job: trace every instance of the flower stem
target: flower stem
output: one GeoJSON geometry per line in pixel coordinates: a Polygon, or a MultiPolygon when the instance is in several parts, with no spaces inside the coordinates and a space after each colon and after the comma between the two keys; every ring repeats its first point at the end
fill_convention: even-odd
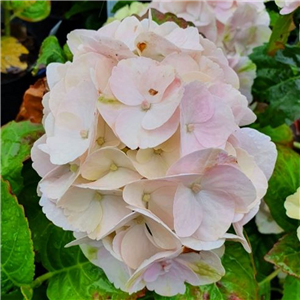
{"type": "Polygon", "coordinates": [[[2,6],[3,11],[4,21],[4,35],[6,36],[10,36],[11,32],[10,27],[10,17],[11,15],[10,10],[3,7],[2,6]]]}
{"type": "Polygon", "coordinates": [[[261,286],[266,283],[270,281],[276,277],[281,271],[280,267],[279,269],[277,269],[270,274],[264,279],[260,282],[259,281],[259,286],[261,286]]]}
{"type": "Polygon", "coordinates": [[[49,273],[46,273],[38,277],[32,282],[30,286],[32,287],[30,288],[36,288],[40,286],[43,282],[51,278],[54,274],[51,272],[47,272],[49,273]]]}

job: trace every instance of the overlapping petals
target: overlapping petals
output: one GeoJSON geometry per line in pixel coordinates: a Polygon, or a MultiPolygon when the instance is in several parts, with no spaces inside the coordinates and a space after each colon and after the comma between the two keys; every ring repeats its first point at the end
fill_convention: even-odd
{"type": "Polygon", "coordinates": [[[298,0],[275,0],[275,2],[277,5],[277,6],[281,8],[280,13],[280,14],[285,15],[289,14],[293,12],[299,7],[300,7],[300,1],[298,0]]]}
{"type": "MultiPolygon", "coordinates": [[[[181,28],[172,21],[159,25],[149,19],[139,20],[134,16],[120,21],[114,21],[96,31],[88,30],[75,30],[68,35],[68,44],[74,56],[73,61],[65,64],[50,64],[46,71],[50,90],[43,98],[45,135],[35,142],[32,152],[33,167],[42,178],[38,187],[43,212],[57,226],[74,232],[75,240],[68,245],[79,245],[89,260],[102,269],[114,286],[131,294],[145,288],[166,297],[185,292],[185,283],[197,286],[217,282],[225,273],[220,260],[226,239],[241,242],[247,251],[251,250],[243,234],[243,226],[257,213],[275,164],[276,150],[269,138],[252,129],[238,127],[250,124],[256,119],[246,99],[239,91],[239,79],[232,67],[242,68],[241,56],[232,54],[230,63],[220,48],[199,34],[196,27],[181,28]],[[232,225],[236,234],[227,232],[232,225]]],[[[196,17],[200,13],[199,26],[215,39],[214,30],[229,30],[228,34],[237,35],[237,43],[226,45],[239,52],[244,39],[248,42],[254,36],[247,36],[253,23],[251,18],[240,33],[234,33],[224,25],[239,21],[233,16],[240,6],[233,1],[211,4],[204,1],[175,5],[178,14],[196,17]]],[[[258,4],[254,4],[246,12],[264,9],[258,4]]],[[[252,81],[246,78],[248,87],[252,81]]]]}
{"type": "Polygon", "coordinates": [[[195,286],[209,284],[219,280],[225,273],[225,271],[221,264],[220,258],[212,252],[201,252],[200,254],[196,253],[184,253],[174,257],[168,253],[160,253],[147,260],[136,270],[127,283],[127,289],[131,292],[136,291],[138,286],[142,283],[149,290],[153,290],[157,293],[164,296],[173,296],[177,294],[184,294],[186,288],[184,283],[186,282],[195,286]]]}
{"type": "Polygon", "coordinates": [[[179,123],[177,106],[178,107],[182,97],[183,89],[179,78],[176,76],[174,68],[170,66],[160,64],[150,59],[141,57],[121,61],[113,71],[109,82],[111,91],[119,102],[120,108],[116,111],[109,106],[115,106],[115,102],[108,102],[101,105],[100,112],[109,125],[114,128],[117,136],[119,136],[122,142],[132,149],[141,148],[149,148],[154,147],[162,143],[175,133],[179,123]],[[106,115],[113,115],[113,123],[106,115]],[[129,125],[127,120],[131,120],[129,125]]]}
{"type": "MultiPolygon", "coordinates": [[[[263,1],[210,1],[176,1],[170,2],[162,0],[153,0],[149,7],[155,8],[164,13],[171,12],[184,19],[193,22],[198,29],[200,33],[212,41],[226,53],[228,59],[231,60],[235,57],[236,62],[231,65],[238,74],[241,84],[240,90],[247,98],[250,103],[252,100],[251,89],[255,75],[255,70],[252,65],[251,71],[246,72],[245,69],[249,68],[249,60],[246,56],[251,53],[254,47],[261,45],[269,40],[271,33],[269,26],[270,22],[270,18],[263,1]]],[[[292,12],[300,5],[300,1],[280,0],[276,0],[277,6],[282,7],[281,14],[287,14],[292,12]]]]}
{"type": "Polygon", "coordinates": [[[228,105],[219,98],[213,95],[205,85],[197,82],[192,82],[186,86],[180,109],[181,113],[180,127],[181,139],[181,150],[182,156],[194,151],[209,148],[223,148],[228,138],[237,128],[232,111],[228,105]]]}

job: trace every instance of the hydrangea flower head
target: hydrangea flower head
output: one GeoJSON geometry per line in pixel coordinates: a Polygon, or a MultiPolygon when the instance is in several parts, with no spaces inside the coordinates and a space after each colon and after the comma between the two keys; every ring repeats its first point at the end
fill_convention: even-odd
{"type": "MultiPolygon", "coordinates": [[[[117,20],[97,30],[75,30],[68,35],[68,44],[74,56],[72,62],[48,65],[47,76],[50,90],[43,98],[45,135],[36,142],[32,150],[33,166],[42,178],[38,187],[43,212],[55,225],[74,232],[75,240],[68,245],[79,244],[88,259],[103,270],[116,287],[130,293],[146,288],[164,296],[171,296],[185,292],[185,283],[197,286],[217,282],[225,273],[218,254],[227,239],[241,242],[247,251],[251,250],[243,234],[243,227],[256,213],[267,188],[267,180],[271,175],[276,158],[275,147],[268,138],[252,129],[240,128],[254,122],[255,116],[248,106],[247,98],[239,92],[239,79],[225,55],[214,43],[200,35],[196,27],[181,28],[172,21],[159,25],[150,19],[140,20],[134,16],[117,20]],[[232,225],[236,234],[227,232],[232,225]]],[[[204,2],[200,5],[205,12],[201,25],[205,29],[216,17],[219,23],[235,22],[232,16],[238,5],[233,2],[214,5],[204,2]]],[[[192,4],[178,5],[178,14],[187,10],[192,14],[198,12],[197,3],[192,4]]],[[[253,24],[249,21],[248,26],[238,39],[240,44],[253,24]]]]}

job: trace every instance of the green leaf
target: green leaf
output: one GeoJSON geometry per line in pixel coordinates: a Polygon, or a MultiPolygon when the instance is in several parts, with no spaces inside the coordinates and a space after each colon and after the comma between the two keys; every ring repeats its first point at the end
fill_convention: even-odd
{"type": "Polygon", "coordinates": [[[113,7],[111,11],[111,13],[115,14],[116,12],[125,6],[129,5],[130,7],[131,3],[136,2],[138,1],[117,1],[115,5],[113,7]]]}
{"type": "Polygon", "coordinates": [[[84,24],[86,29],[94,30],[98,30],[103,24],[103,20],[100,18],[98,13],[92,13],[87,16],[84,24]]]}
{"type": "Polygon", "coordinates": [[[256,65],[257,69],[257,76],[255,79],[253,87],[253,93],[255,97],[262,102],[269,103],[269,99],[265,99],[266,97],[265,95],[268,88],[277,84],[290,78],[294,75],[292,69],[288,66],[277,61],[276,61],[275,57],[270,57],[267,53],[266,45],[255,48],[254,49],[252,54],[249,56],[252,61],[256,65]]]}
{"type": "Polygon", "coordinates": [[[62,300],[101,299],[101,297],[112,297],[112,299],[125,299],[129,297],[124,293],[114,288],[113,284],[109,282],[104,273],[100,268],[90,263],[85,257],[78,246],[67,248],[63,248],[67,243],[74,239],[71,233],[51,225],[47,229],[42,236],[44,242],[41,246],[41,257],[44,267],[51,272],[52,276],[49,280],[49,285],[47,291],[47,295],[50,300],[62,300]]]}
{"type": "Polygon", "coordinates": [[[267,203],[270,210],[271,214],[280,227],[287,231],[294,231],[297,227],[297,221],[287,217],[286,212],[284,208],[284,203],[287,197],[295,192],[300,185],[300,155],[295,152],[291,149],[283,146],[277,145],[278,155],[274,171],[272,176],[269,181],[269,186],[266,194],[264,198],[265,202],[267,203]]]}
{"type": "Polygon", "coordinates": [[[300,71],[300,47],[286,45],[286,48],[283,50],[277,52],[275,58],[276,61],[286,65],[289,67],[292,67],[292,69],[294,72],[294,74],[297,74],[298,71],[300,71]]]}
{"type": "Polygon", "coordinates": [[[270,281],[269,281],[259,286],[259,298],[257,299],[270,300],[271,300],[271,285],[270,281]]]}
{"type": "Polygon", "coordinates": [[[24,298],[20,290],[20,289],[16,290],[15,290],[9,293],[4,295],[5,294],[1,295],[1,300],[24,300],[24,298]]]}
{"type": "Polygon", "coordinates": [[[37,185],[40,179],[40,178],[31,165],[32,161],[30,161],[24,165],[22,172],[22,176],[24,179],[24,186],[19,196],[19,203],[24,206],[29,223],[30,228],[32,233],[32,237],[34,248],[36,255],[36,260],[40,261],[40,250],[41,246],[44,242],[42,235],[47,228],[47,227],[51,225],[50,221],[46,217],[42,211],[42,209],[39,205],[40,198],[37,194],[37,185]]]}
{"type": "Polygon", "coordinates": [[[63,50],[66,57],[67,61],[72,61],[73,59],[73,55],[69,48],[68,44],[67,43],[63,46],[63,50]]]}
{"type": "Polygon", "coordinates": [[[254,126],[254,128],[267,135],[270,136],[271,140],[275,143],[283,145],[285,145],[289,144],[293,142],[293,133],[290,127],[285,124],[283,124],[278,127],[274,128],[270,127],[272,126],[267,126],[263,128],[258,127],[254,126]]]}
{"type": "Polygon", "coordinates": [[[25,1],[15,0],[2,0],[0,1],[1,7],[2,5],[5,9],[14,10],[22,10],[27,7],[35,3],[37,1],[35,0],[29,0],[25,1]]]}
{"type": "Polygon", "coordinates": [[[66,19],[70,19],[71,17],[80,13],[93,11],[98,10],[99,10],[99,14],[102,7],[103,9],[103,3],[98,1],[92,1],[86,0],[88,1],[76,1],[72,6],[70,10],[65,13],[65,17],[66,19]]]}
{"type": "Polygon", "coordinates": [[[220,281],[215,284],[200,287],[200,292],[202,297],[196,299],[224,300],[231,299],[254,300],[258,299],[258,286],[255,277],[255,269],[250,256],[242,247],[239,243],[227,242],[224,256],[222,258],[222,263],[226,271],[225,276],[220,281]]]}
{"type": "Polygon", "coordinates": [[[23,165],[24,161],[29,158],[31,148],[34,142],[42,135],[44,131],[42,125],[38,124],[34,124],[29,121],[16,122],[12,121],[6,125],[1,128],[1,173],[4,179],[9,181],[13,191],[13,193],[17,195],[20,191],[22,187],[23,180],[21,176],[21,172],[23,165]]]}
{"type": "Polygon", "coordinates": [[[33,289],[29,286],[22,286],[21,288],[21,292],[24,297],[24,300],[31,300],[33,296],[33,289]]]}
{"type": "Polygon", "coordinates": [[[284,49],[288,39],[288,37],[290,33],[295,27],[293,20],[293,14],[290,14],[286,15],[280,15],[277,20],[273,28],[272,34],[269,41],[267,53],[273,56],[280,49],[284,49]]]}
{"type": "Polygon", "coordinates": [[[16,197],[11,194],[9,184],[1,178],[1,206],[1,253],[1,293],[4,294],[8,292],[13,286],[21,286],[29,284],[32,282],[34,274],[34,257],[33,246],[27,220],[25,217],[23,207],[18,204],[16,197]]]}
{"type": "Polygon", "coordinates": [[[265,257],[266,260],[280,268],[284,272],[290,275],[300,278],[300,243],[295,233],[289,234],[280,239],[268,253],[265,257]]]}
{"type": "Polygon", "coordinates": [[[287,276],[284,283],[284,291],[282,300],[287,300],[298,299],[300,294],[300,279],[291,276],[287,276]]]}
{"type": "Polygon", "coordinates": [[[261,234],[258,230],[254,220],[250,221],[245,227],[245,231],[247,232],[248,238],[250,242],[252,250],[252,254],[254,258],[255,267],[257,271],[257,275],[256,277],[259,282],[269,275],[273,270],[273,265],[269,263],[264,260],[264,256],[273,248],[274,243],[278,241],[279,235],[271,234],[261,234]]]}
{"type": "Polygon", "coordinates": [[[32,74],[36,75],[39,70],[44,68],[49,64],[53,62],[64,63],[68,60],[65,53],[61,47],[58,40],[55,36],[48,36],[43,42],[41,46],[39,56],[37,61],[33,69],[32,74]]]}
{"type": "Polygon", "coordinates": [[[256,101],[263,102],[269,104],[263,112],[258,113],[258,122],[261,127],[269,126],[277,127],[284,123],[291,125],[296,119],[300,118],[300,100],[299,96],[300,92],[300,56],[299,47],[295,46],[286,46],[285,50],[281,50],[277,51],[276,56],[272,57],[267,54],[265,45],[255,49],[253,53],[250,56],[251,60],[257,65],[257,76],[254,83],[252,92],[256,101]]]}
{"type": "Polygon", "coordinates": [[[259,121],[263,124],[267,124],[268,121],[272,127],[278,126],[284,123],[290,125],[296,120],[300,118],[300,100],[299,96],[300,92],[300,74],[276,85],[269,88],[265,96],[270,100],[270,104],[266,112],[262,115],[260,117],[259,121]]]}
{"type": "Polygon", "coordinates": [[[11,1],[14,14],[19,18],[26,21],[32,22],[36,22],[41,21],[47,17],[48,17],[51,11],[51,1],[46,0],[32,1],[17,1],[13,0],[15,1],[11,1]]]}
{"type": "Polygon", "coordinates": [[[251,257],[243,248],[239,243],[230,242],[226,243],[226,248],[225,253],[222,259],[222,262],[226,272],[225,276],[219,281],[217,285],[225,299],[228,299],[236,297],[245,300],[251,300],[257,299],[258,287],[257,283],[255,279],[255,269],[251,257]]]}

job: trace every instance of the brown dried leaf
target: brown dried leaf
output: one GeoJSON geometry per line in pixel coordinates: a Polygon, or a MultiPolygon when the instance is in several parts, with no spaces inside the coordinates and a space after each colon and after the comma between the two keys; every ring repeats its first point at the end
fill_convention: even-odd
{"type": "Polygon", "coordinates": [[[18,114],[16,118],[16,121],[30,120],[31,122],[36,123],[41,123],[42,118],[43,114],[43,109],[42,100],[43,96],[47,91],[47,87],[46,78],[41,78],[43,79],[39,79],[25,91],[23,98],[23,101],[18,114]]]}

